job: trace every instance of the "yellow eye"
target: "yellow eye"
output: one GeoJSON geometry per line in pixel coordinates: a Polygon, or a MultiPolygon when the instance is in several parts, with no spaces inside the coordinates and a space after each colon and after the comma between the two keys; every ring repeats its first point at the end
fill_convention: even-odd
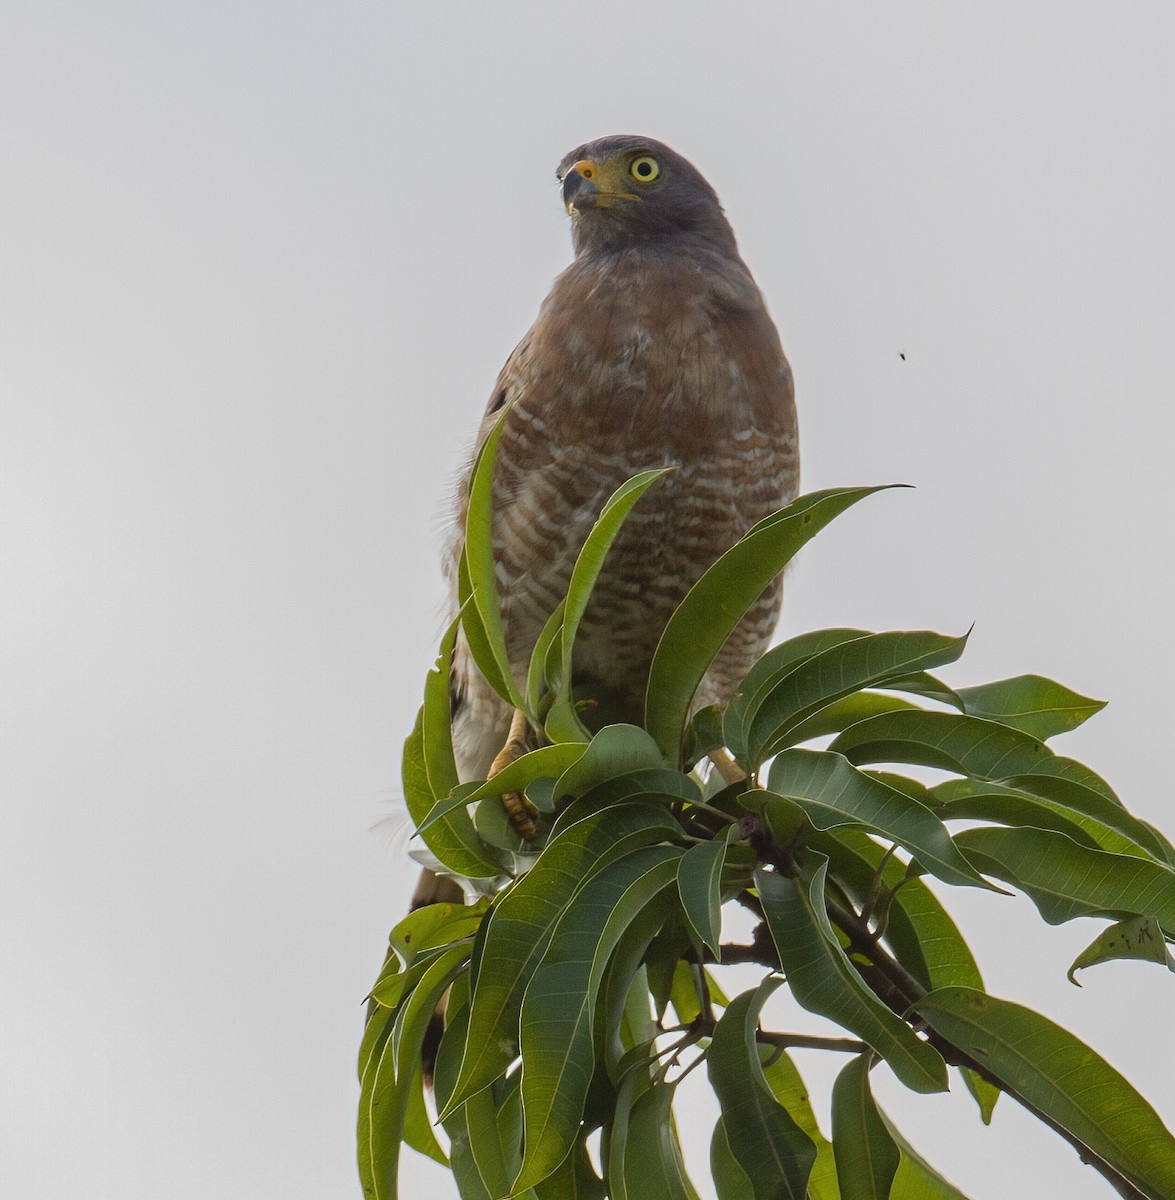
{"type": "Polygon", "coordinates": [[[639,182],[650,183],[660,175],[660,166],[657,160],[650,156],[640,156],[633,160],[629,168],[630,175],[639,182]]]}

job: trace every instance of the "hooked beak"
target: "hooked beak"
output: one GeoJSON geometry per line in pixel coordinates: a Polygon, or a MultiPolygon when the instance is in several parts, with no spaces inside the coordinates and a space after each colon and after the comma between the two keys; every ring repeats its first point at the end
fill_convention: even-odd
{"type": "Polygon", "coordinates": [[[640,197],[631,193],[611,190],[600,186],[601,178],[599,166],[589,158],[573,163],[564,176],[562,183],[562,197],[566,209],[570,215],[591,208],[607,208],[626,201],[637,201],[640,197]]]}

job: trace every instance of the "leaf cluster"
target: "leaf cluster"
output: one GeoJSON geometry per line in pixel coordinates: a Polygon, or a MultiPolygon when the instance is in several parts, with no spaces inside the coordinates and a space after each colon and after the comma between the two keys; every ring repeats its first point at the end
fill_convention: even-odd
{"type": "Polygon", "coordinates": [[[1170,962],[1165,942],[1175,935],[1175,850],[1155,829],[1130,814],[1104,779],[1046,744],[1102,706],[1037,675],[953,690],[933,672],[959,658],[967,639],[923,631],[824,630],[796,636],[762,656],[725,712],[692,709],[696,687],[742,613],[809,538],[873,489],[840,489],[806,495],[754,528],[700,579],[668,624],[650,672],[644,726],[603,722],[571,687],[571,650],[592,587],[624,516],[663,472],[645,472],[617,492],[599,518],[522,680],[511,678],[498,613],[490,535],[491,435],[474,475],[458,620],[446,634],[403,760],[406,800],[431,855],[483,896],[471,906],[431,905],[400,921],[370,1000],[360,1059],[359,1165],[367,1197],[395,1198],[401,1144],[449,1164],[463,1200],[638,1200],[694,1197],[672,1116],[675,1090],[686,1073],[704,1067],[721,1109],[711,1144],[711,1170],[720,1200],[962,1196],[912,1149],[872,1097],[869,1071],[880,1062],[914,1092],[942,1092],[956,1070],[986,1119],[1003,1093],[1053,1127],[1123,1196],[1175,1196],[1175,1141],[1147,1102],[1103,1058],[1044,1015],[987,993],[970,948],[939,898],[940,885],[1023,892],[1049,924],[1092,915],[1109,923],[1070,972],[1116,956],[1170,962]],[[459,625],[485,676],[528,718],[541,744],[489,782],[458,782],[450,737],[448,674],[459,625]],[[849,1056],[833,1090],[829,1137],[821,1131],[790,1049],[803,1046],[849,1056]],[[763,1008],[778,988],[845,1031],[827,1040],[768,1028],[763,1008]],[[422,1077],[420,1049],[434,1010],[447,995],[435,1080],[435,1106],[449,1149],[438,1142],[422,1077]],[[539,812],[537,838],[524,843],[503,815],[499,795],[523,790],[539,812]],[[722,991],[722,967],[735,961],[762,964],[762,982],[734,997],[722,991]],[[758,922],[750,944],[723,942],[722,909],[741,904],[758,922]]]}

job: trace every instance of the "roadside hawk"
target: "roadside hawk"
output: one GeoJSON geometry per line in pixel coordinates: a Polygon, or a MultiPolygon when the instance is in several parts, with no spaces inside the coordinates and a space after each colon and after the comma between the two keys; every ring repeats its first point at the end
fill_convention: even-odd
{"type": "MultiPolygon", "coordinates": [[[[533,646],[548,617],[565,593],[578,551],[609,496],[628,479],[644,469],[672,466],[634,507],[605,561],[574,645],[574,677],[609,698],[611,717],[641,723],[644,691],[654,650],[670,615],[705,569],[759,520],[789,502],[797,491],[799,458],[791,371],[759,289],[738,253],[735,238],[712,187],[686,159],[652,138],[622,135],[595,140],[567,153],[556,171],[572,230],[575,260],[557,277],[532,326],[504,364],[486,410],[477,445],[508,407],[497,452],[493,490],[493,533],[502,622],[512,672],[523,685],[533,646]]],[[[486,778],[509,738],[516,755],[525,737],[523,724],[482,678],[465,644],[458,640],[452,676],[454,746],[461,780],[486,778]]],[[[776,579],[730,636],[699,688],[694,707],[727,701],[771,637],[781,605],[781,579],[776,579]]],[[[445,561],[455,604],[471,463],[458,488],[457,518],[445,561]]],[[[460,897],[456,884],[425,873],[413,904],[460,897]]]]}

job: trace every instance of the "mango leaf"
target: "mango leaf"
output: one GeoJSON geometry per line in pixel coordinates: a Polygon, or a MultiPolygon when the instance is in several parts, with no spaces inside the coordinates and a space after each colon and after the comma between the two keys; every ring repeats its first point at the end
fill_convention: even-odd
{"type": "Polygon", "coordinates": [[[436,1005],[456,975],[465,969],[469,954],[468,945],[452,946],[434,962],[371,1053],[361,1084],[357,1136],[360,1180],[367,1200],[395,1200],[398,1193],[397,1179],[400,1148],[412,1083],[419,1070],[420,1045],[436,1005]]]}
{"type": "Polygon", "coordinates": [[[1080,845],[1062,834],[1045,829],[986,827],[958,833],[956,842],[978,868],[1025,891],[1049,924],[1059,924],[1078,916],[1126,917],[1135,915],[1156,918],[1168,932],[1175,932],[1175,870],[1148,859],[1110,853],[1080,845]]]}
{"type": "Polygon", "coordinates": [[[773,795],[781,796],[798,806],[818,830],[848,825],[862,825],[911,851],[923,868],[948,883],[963,886],[990,887],[960,853],[937,815],[913,798],[856,769],[840,754],[792,747],[777,756],[769,771],[767,792],[750,792],[742,801],[750,808],[760,803],[769,807],[773,795]]]}
{"type": "Polygon", "coordinates": [[[478,668],[497,695],[509,701],[510,685],[497,660],[494,647],[483,623],[474,600],[467,557],[463,552],[458,559],[458,599],[461,609],[460,625],[470,654],[478,668]]]}
{"type": "Polygon", "coordinates": [[[1119,921],[1103,931],[1074,961],[1067,972],[1068,979],[1077,986],[1081,986],[1075,977],[1075,972],[1110,960],[1133,959],[1164,964],[1170,971],[1175,971],[1175,961],[1168,948],[1161,927],[1153,918],[1135,917],[1119,921]]]}
{"type": "Polygon", "coordinates": [[[1146,858],[1153,857],[1134,841],[1094,818],[1078,812],[1057,801],[1047,799],[1007,785],[984,783],[967,777],[945,780],[931,789],[939,816],[945,821],[962,819],[982,821],[1016,827],[1029,826],[1053,830],[1066,835],[1079,844],[1112,852],[1146,858]]]}
{"type": "Polygon", "coordinates": [[[521,1085],[525,1127],[524,1162],[511,1192],[531,1187],[552,1173],[566,1157],[578,1132],[594,1070],[593,1021],[598,993],[610,956],[627,928],[675,881],[680,850],[654,845],[623,856],[597,871],[564,911],[525,993],[520,1016],[521,1048],[525,1067],[521,1085]]]}
{"type": "MultiPolygon", "coordinates": [[[[501,697],[517,709],[525,709],[525,702],[513,677],[502,628],[493,545],[493,478],[496,450],[511,408],[507,405],[478,450],[471,477],[461,567],[474,606],[465,610],[464,622],[468,643],[479,668],[501,697]]],[[[466,598],[459,589],[459,598],[464,605],[466,598]]]]}
{"type": "Polygon", "coordinates": [[[428,905],[412,912],[398,922],[388,937],[392,951],[368,997],[384,1007],[397,1008],[406,993],[416,986],[426,969],[443,950],[461,940],[471,938],[478,932],[489,901],[483,898],[471,905],[444,903],[428,905]]]}
{"type": "Polygon", "coordinates": [[[955,691],[962,701],[967,714],[999,722],[1011,726],[1042,740],[1073,729],[1105,707],[1105,702],[1083,696],[1054,681],[1037,675],[1027,674],[955,691]]]}
{"type": "Polygon", "coordinates": [[[1146,824],[1129,815],[1107,783],[1085,765],[1054,754],[1043,743],[1022,732],[997,723],[961,714],[924,711],[901,711],[866,719],[844,730],[828,748],[843,754],[853,763],[910,763],[939,768],[984,781],[1006,783],[1057,802],[1100,821],[1136,843],[1154,857],[1168,862],[1169,847],[1146,824]]]}
{"type": "Polygon", "coordinates": [[[791,731],[788,740],[790,745],[796,745],[834,733],[838,733],[866,718],[900,710],[924,711],[915,703],[894,695],[868,691],[862,691],[833,702],[804,720],[791,731]]]}
{"type": "Polygon", "coordinates": [[[562,743],[541,747],[522,755],[488,780],[480,783],[459,785],[447,796],[438,801],[418,825],[418,830],[421,834],[456,810],[489,797],[498,797],[509,791],[521,791],[539,778],[557,778],[583,755],[585,748],[582,744],[562,743]]]}
{"type": "Polygon", "coordinates": [[[424,951],[406,966],[394,955],[389,955],[382,970],[367,999],[385,1008],[398,1009],[404,998],[419,982],[424,973],[440,954],[443,947],[424,951]]]}
{"type": "Polygon", "coordinates": [[[410,1085],[403,1134],[404,1144],[445,1167],[450,1167],[449,1159],[440,1145],[433,1129],[432,1120],[425,1103],[422,1071],[418,1067],[410,1085]]]}
{"type": "Polygon", "coordinates": [[[754,1188],[749,1177],[739,1164],[731,1149],[724,1118],[720,1116],[713,1133],[710,1148],[710,1169],[718,1200],[755,1200],[754,1188]]]}
{"type": "Polygon", "coordinates": [[[1175,1195],[1175,1140],[1146,1100],[1112,1067],[1068,1031],[1030,1009],[967,988],[953,987],[931,992],[916,1004],[919,1013],[933,1029],[979,1062],[1002,1083],[1067,1130],[1146,1195],[1157,1198],[1175,1195]]]}
{"type": "MultiPolygon", "coordinates": [[[[503,1129],[503,1095],[488,1087],[469,1105],[458,1106],[443,1122],[451,1147],[451,1169],[462,1200],[495,1200],[505,1194],[510,1176],[511,1134],[503,1129]]],[[[456,978],[446,1003],[445,1031],[436,1057],[435,1087],[438,1106],[443,1107],[451,1094],[459,1067],[469,1013],[468,974],[456,978]]],[[[535,1200],[532,1193],[518,1200],[535,1200]]],[[[517,1094],[517,1079],[515,1075],[513,1091],[517,1094]]],[[[503,1092],[509,1096],[508,1080],[503,1092]]]]}
{"type": "Polygon", "coordinates": [[[901,1151],[901,1161],[893,1182],[891,1193],[893,1200],[970,1200],[965,1194],[943,1177],[928,1164],[909,1143],[883,1110],[877,1109],[895,1145],[901,1151]]]}
{"type": "Polygon", "coordinates": [[[717,705],[711,704],[696,711],[690,719],[686,732],[683,765],[687,769],[709,755],[715,750],[724,746],[723,717],[721,708],[717,705]]]}
{"type": "Polygon", "coordinates": [[[763,1073],[756,1036],[760,1011],[767,998],[783,981],[768,977],[753,991],[744,992],[731,1003],[716,1025],[707,1057],[708,1076],[721,1106],[722,1118],[731,1154],[750,1181],[754,1200],[805,1200],[809,1178],[817,1151],[811,1140],[774,1097],[763,1073]]]}
{"type": "Polygon", "coordinates": [[[852,1060],[840,1072],[834,1084],[832,1095],[832,1139],[842,1200],[888,1200],[901,1155],[878,1111],[869,1086],[869,1055],[859,1055],[852,1060]]]}
{"type": "Polygon", "coordinates": [[[876,686],[933,700],[962,712],[964,705],[957,693],[936,677],[924,670],[914,672],[906,676],[889,680],[876,686]]]}
{"type": "Polygon", "coordinates": [[[855,1033],[877,1051],[906,1086],[921,1093],[947,1090],[947,1067],[935,1049],[922,1040],[867,987],[843,950],[825,910],[824,891],[828,862],[822,855],[809,854],[801,877],[793,880],[777,872],[760,869],[755,872],[756,888],[790,988],[798,1004],[855,1033]]]}
{"type": "Polygon", "coordinates": [[[651,665],[646,700],[646,726],[672,765],[680,761],[683,732],[696,689],[728,636],[766,588],[804,544],[839,514],[879,488],[832,489],[798,498],[780,512],[758,523],[702,575],[667,623],[651,665]]]}
{"type": "Polygon", "coordinates": [[[700,1200],[686,1172],[672,1111],[674,1087],[666,1083],[654,1084],[634,1070],[628,1074],[620,1088],[609,1136],[607,1177],[612,1200],[700,1200]]]}
{"type": "MultiPolygon", "coordinates": [[[[688,775],[662,768],[646,768],[632,771],[597,784],[583,794],[572,808],[578,811],[593,811],[601,807],[623,801],[642,801],[663,804],[686,803],[695,804],[702,800],[702,793],[696,782],[688,775]]],[[[566,814],[560,814],[560,822],[566,814]]]]}
{"type": "MultiPolygon", "coordinates": [[[[830,858],[829,871],[860,906],[873,891],[876,874],[880,869],[883,889],[875,911],[884,929],[884,939],[903,967],[928,989],[956,984],[983,989],[982,977],[970,949],[957,926],[930,889],[920,879],[908,877],[905,866],[891,856],[886,859],[884,847],[859,830],[841,829],[810,838],[809,847],[830,858]]],[[[973,1071],[959,1067],[968,1090],[977,1101],[984,1124],[989,1124],[1000,1093],[998,1089],[973,1071]]]]}
{"type": "Polygon", "coordinates": [[[598,1064],[601,1059],[612,1084],[619,1084],[624,1069],[620,1065],[629,1051],[639,1047],[649,1047],[659,1031],[652,1012],[648,969],[642,960],[666,919],[665,911],[650,909],[632,922],[620,940],[608,965],[597,1008],[594,1027],[598,1064]]]}
{"type": "Polygon", "coordinates": [[[860,830],[838,829],[811,838],[809,846],[830,859],[830,871],[858,904],[864,903],[873,886],[876,873],[881,868],[883,891],[878,904],[878,913],[884,913],[884,937],[902,965],[927,989],[954,984],[983,988],[982,979],[974,958],[960,930],[932,891],[920,879],[908,878],[905,865],[890,855],[884,862],[886,849],[860,830]]]}
{"type": "MultiPolygon", "coordinates": [[[[432,1117],[425,1104],[423,1080],[418,1061],[411,1090],[404,1128],[404,1144],[453,1169],[450,1160],[442,1151],[435,1135],[432,1117]]],[[[466,970],[457,975],[450,987],[445,1004],[444,1020],[446,1033],[457,1023],[463,1021],[468,1011],[469,974],[466,970]]],[[[452,1045],[446,1047],[443,1040],[438,1048],[436,1068],[434,1072],[434,1088],[437,1077],[445,1068],[440,1060],[452,1058],[452,1045]]]]}
{"type": "Polygon", "coordinates": [[[562,672],[547,669],[548,665],[561,646],[562,627],[566,606],[566,599],[562,599],[558,604],[545,623],[533,649],[527,675],[526,692],[527,712],[537,713],[544,691],[549,688],[553,691],[560,690],[562,685],[562,672]]]}
{"type": "Polygon", "coordinates": [[[373,1060],[380,1052],[386,1038],[390,1037],[395,1018],[398,1014],[398,1008],[392,1009],[369,1003],[366,1022],[357,1059],[358,1077],[361,1084],[367,1073],[373,1060]]]}
{"type": "Polygon", "coordinates": [[[519,1019],[523,994],[540,961],[555,926],[576,895],[590,882],[594,873],[618,857],[679,832],[680,827],[664,809],[650,804],[620,804],[590,814],[560,830],[547,845],[532,868],[496,900],[484,927],[484,932],[472,965],[474,992],[465,1052],[450,1103],[453,1107],[503,1074],[518,1053],[519,1019]]]}
{"type": "Polygon", "coordinates": [[[760,1056],[769,1051],[771,1057],[764,1065],[764,1076],[776,1100],[816,1146],[816,1157],[808,1181],[808,1200],[841,1200],[832,1143],[821,1132],[812,1105],[810,1091],[788,1053],[780,1048],[759,1045],[760,1056]]]}
{"type": "MultiPolygon", "coordinates": [[[[454,873],[469,878],[492,878],[502,873],[502,868],[475,830],[468,812],[462,808],[434,825],[423,839],[434,855],[454,873]]],[[[423,821],[440,798],[430,784],[425,761],[423,731],[424,709],[422,709],[412,733],[405,744],[402,762],[402,779],[406,804],[414,822],[423,821]]]]}
{"type": "MultiPolygon", "coordinates": [[[[678,871],[678,887],[684,913],[699,941],[710,947],[717,957],[720,953],[721,905],[721,877],[729,842],[728,837],[717,837],[692,846],[681,858],[678,871]]],[[[731,834],[737,836],[738,830],[736,826],[731,828],[731,834]]]]}
{"type": "Polygon", "coordinates": [[[882,687],[919,669],[955,661],[964,649],[967,637],[949,637],[928,631],[909,631],[870,634],[832,646],[798,664],[768,691],[758,696],[748,714],[746,764],[758,764],[795,741],[790,735],[809,718],[828,705],[868,687],[882,687]]]}
{"type": "Polygon", "coordinates": [[[554,1173],[535,1187],[532,1193],[536,1200],[609,1200],[604,1184],[595,1173],[582,1136],[572,1151],[554,1173]]]}
{"type": "Polygon", "coordinates": [[[567,691],[557,693],[547,713],[543,728],[548,740],[555,743],[588,743],[591,739],[591,733],[581,719],[575,702],[567,691]]]}
{"type": "Polygon", "coordinates": [[[645,769],[662,768],[663,761],[659,748],[644,730],[630,724],[613,724],[602,729],[592,739],[585,752],[561,774],[555,788],[555,797],[579,796],[588,790],[617,777],[645,769]]]}
{"type": "Polygon", "coordinates": [[[745,766],[751,766],[747,749],[750,720],[770,692],[788,675],[800,665],[826,650],[841,644],[869,636],[869,631],[852,628],[837,627],[823,630],[809,631],[791,638],[765,652],[752,667],[727,706],[724,716],[725,743],[738,761],[745,766]]]}
{"type": "Polygon", "coordinates": [[[651,485],[672,469],[668,466],[642,472],[626,481],[608,500],[588,535],[577,557],[567,591],[561,637],[562,674],[565,687],[571,678],[574,641],[594,587],[609,551],[631,509],[651,485]]]}
{"type": "Polygon", "coordinates": [[[412,911],[398,921],[389,934],[389,945],[408,966],[424,951],[446,947],[455,941],[475,934],[489,905],[488,899],[480,898],[472,904],[448,903],[434,903],[412,911]]]}

